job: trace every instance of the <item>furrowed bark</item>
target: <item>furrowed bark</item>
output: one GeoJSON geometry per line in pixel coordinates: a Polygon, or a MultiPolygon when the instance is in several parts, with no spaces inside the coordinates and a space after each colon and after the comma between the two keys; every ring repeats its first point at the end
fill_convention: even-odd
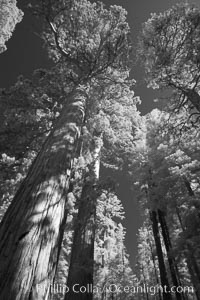
{"type": "MultiPolygon", "coordinates": [[[[170,291],[165,264],[163,254],[160,238],[159,229],[158,224],[157,215],[156,211],[151,211],[150,216],[152,223],[152,228],[155,242],[158,259],[159,267],[160,272],[161,284],[163,288],[166,287],[167,291],[170,291]]],[[[164,291],[163,289],[163,300],[171,300],[172,298],[170,293],[164,291]]]]}
{"type": "Polygon", "coordinates": [[[95,147],[93,156],[94,162],[90,171],[89,177],[86,178],[83,188],[78,210],[78,215],[75,224],[74,236],[73,241],[70,264],[68,277],[67,284],[69,291],[65,296],[65,300],[93,300],[93,290],[92,292],[93,284],[94,262],[94,249],[95,231],[96,209],[97,192],[96,187],[99,178],[100,158],[99,160],[102,143],[100,138],[95,138],[95,147]],[[84,287],[88,290],[84,293],[80,292],[80,287],[84,287]],[[92,287],[88,289],[88,287],[92,287]]]}
{"type": "MultiPolygon", "coordinates": [[[[164,214],[159,208],[158,211],[158,216],[161,227],[163,239],[165,246],[167,254],[168,261],[171,275],[171,278],[174,286],[177,287],[181,286],[181,283],[179,277],[177,266],[175,260],[171,255],[170,251],[172,250],[171,239],[170,241],[169,233],[166,222],[164,214]]],[[[183,298],[181,294],[176,291],[175,295],[176,295],[177,300],[182,300],[183,298]]]]}
{"type": "Polygon", "coordinates": [[[0,225],[0,299],[5,300],[40,300],[47,299],[51,283],[54,278],[57,261],[58,249],[60,241],[60,228],[64,224],[66,215],[65,207],[66,205],[66,197],[68,190],[72,164],[75,157],[85,110],[85,96],[84,92],[77,88],[71,95],[67,105],[65,105],[51,133],[47,138],[45,143],[32,165],[27,176],[21,185],[6,213],[0,225]]]}
{"type": "Polygon", "coordinates": [[[153,180],[153,176],[151,168],[149,168],[149,170],[148,189],[146,191],[148,201],[151,208],[149,212],[150,216],[150,219],[152,223],[152,229],[155,243],[157,256],[158,258],[158,262],[160,274],[160,279],[163,290],[162,292],[163,300],[172,300],[172,296],[171,295],[168,291],[170,291],[170,288],[165,264],[163,252],[161,242],[159,229],[158,220],[157,206],[155,205],[158,203],[157,196],[154,190],[156,186],[154,181],[153,180]]]}

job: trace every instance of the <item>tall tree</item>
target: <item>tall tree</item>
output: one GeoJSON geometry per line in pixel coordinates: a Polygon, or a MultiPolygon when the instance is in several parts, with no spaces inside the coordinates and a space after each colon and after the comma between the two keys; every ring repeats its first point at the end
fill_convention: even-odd
{"type": "Polygon", "coordinates": [[[76,283],[80,287],[82,286],[87,287],[88,285],[93,286],[94,260],[94,244],[95,238],[96,216],[96,211],[98,192],[98,184],[100,164],[100,154],[102,146],[102,142],[101,137],[94,137],[94,148],[92,152],[93,160],[91,164],[89,169],[88,174],[85,175],[83,185],[81,196],[79,201],[77,218],[75,222],[75,225],[73,241],[71,252],[71,256],[69,270],[68,274],[67,285],[69,288],[69,293],[66,292],[65,299],[93,299],[93,295],[92,291],[88,293],[75,293],[73,288],[76,283]]]}
{"type": "MultiPolygon", "coordinates": [[[[158,289],[161,284],[160,281],[158,264],[157,259],[155,244],[153,234],[151,227],[152,227],[148,219],[145,219],[143,226],[139,229],[138,234],[138,238],[137,242],[138,246],[137,256],[136,271],[137,277],[139,281],[141,286],[145,282],[146,287],[158,287],[158,289]]],[[[148,294],[149,299],[154,299],[157,294],[158,294],[159,299],[162,299],[161,292],[161,290],[151,289],[148,294]]]]}
{"type": "MultiPolygon", "coordinates": [[[[185,185],[185,176],[191,182],[189,190],[191,195],[191,186],[199,194],[199,182],[198,178],[199,166],[198,155],[199,143],[198,139],[194,138],[198,133],[198,127],[193,127],[188,120],[189,112],[184,110],[185,117],[183,117],[183,110],[179,112],[180,119],[175,115],[170,115],[168,113],[155,110],[145,117],[147,126],[146,143],[145,147],[138,147],[139,155],[136,152],[135,156],[139,158],[140,163],[135,160],[133,168],[136,184],[140,189],[148,191],[148,200],[146,204],[144,196],[140,196],[139,200],[142,205],[142,210],[149,209],[155,212],[156,218],[155,222],[159,222],[161,226],[157,230],[163,242],[161,241],[161,248],[164,250],[163,246],[166,246],[166,250],[167,258],[164,253],[164,259],[170,284],[172,283],[172,278],[174,275],[173,285],[179,286],[180,282],[184,285],[192,285],[198,290],[197,280],[198,276],[194,270],[198,265],[199,256],[198,251],[188,251],[187,247],[193,245],[194,249],[199,249],[195,241],[199,235],[199,225],[198,216],[199,208],[194,195],[189,197],[185,185]],[[190,265],[188,268],[186,262],[190,255],[190,265]],[[148,172],[149,167],[152,169],[150,176],[148,180],[148,172]],[[192,281],[189,273],[192,265],[192,281]],[[150,178],[152,178],[148,185],[147,184],[150,178]],[[184,126],[179,124],[183,122],[184,126]]],[[[143,218],[148,219],[147,213],[143,218]]],[[[185,297],[182,293],[180,296],[185,297]]]]}
{"type": "MultiPolygon", "coordinates": [[[[134,140],[137,139],[136,132],[138,124],[139,114],[136,108],[137,99],[135,99],[133,91],[131,91],[129,86],[124,84],[123,85],[115,83],[107,88],[103,97],[98,113],[91,117],[86,125],[92,144],[93,149],[91,153],[94,157],[88,167],[89,171],[84,180],[82,193],[78,205],[78,216],[75,222],[74,242],[72,248],[71,259],[68,278],[68,286],[72,287],[75,283],[86,286],[93,283],[94,244],[96,211],[98,188],[98,182],[100,167],[100,162],[104,163],[112,160],[112,166],[118,167],[125,163],[127,152],[134,148],[134,140]],[[105,152],[100,160],[100,152],[105,152]],[[115,159],[112,158],[114,150],[115,152],[115,159]],[[127,151],[122,152],[122,149],[127,151]]],[[[84,294],[80,295],[69,292],[65,298],[75,297],[80,298],[92,297],[92,295],[84,294]]]]}
{"type": "Polygon", "coordinates": [[[67,192],[72,160],[77,150],[77,139],[80,133],[80,129],[83,119],[83,111],[80,106],[79,115],[78,116],[76,104],[80,104],[80,93],[77,102],[73,102],[70,108],[69,104],[62,113],[56,125],[45,143],[42,150],[37,157],[32,166],[26,178],[19,189],[4,217],[1,224],[1,265],[2,287],[1,291],[3,299],[8,292],[10,299],[18,297],[20,291],[21,299],[27,299],[28,295],[37,299],[38,295],[46,294],[48,287],[47,283],[48,279],[49,267],[54,271],[56,260],[56,255],[59,238],[59,228],[62,224],[64,218],[65,204],[65,193],[67,192]],[[35,270],[35,275],[30,279],[28,275],[32,268],[35,270]],[[8,285],[14,281],[15,285],[9,292],[8,285]],[[69,115],[67,125],[65,121],[66,115],[69,115]],[[65,152],[66,147],[68,150],[68,158],[65,152]],[[21,290],[17,290],[17,286],[21,286],[21,290]],[[40,283],[45,286],[36,286],[40,283]],[[6,256],[11,258],[6,260],[6,256]],[[80,123],[77,123],[78,119],[80,123]]]}
{"type": "MultiPolygon", "coordinates": [[[[163,297],[164,300],[171,299],[173,298],[169,292],[170,288],[168,276],[166,269],[166,267],[163,252],[160,235],[158,219],[158,215],[156,210],[152,210],[151,212],[150,210],[150,218],[152,222],[152,229],[155,242],[158,259],[160,273],[161,283],[164,290],[162,291],[163,297]]],[[[150,189],[151,191],[151,187],[150,185],[150,189]]],[[[152,200],[153,199],[149,200],[152,201],[152,200]]],[[[152,195],[151,193],[151,195],[150,198],[152,195]]]]}
{"type": "Polygon", "coordinates": [[[28,174],[18,191],[3,219],[0,229],[1,241],[0,245],[1,265],[0,277],[1,287],[0,297],[8,299],[45,299],[48,295],[50,284],[54,278],[57,261],[58,247],[61,241],[60,227],[64,224],[66,217],[66,195],[69,187],[69,183],[74,157],[78,155],[78,147],[79,139],[84,120],[91,108],[92,104],[88,99],[89,88],[96,80],[102,82],[114,78],[114,69],[118,68],[122,71],[127,71],[127,57],[129,56],[130,46],[128,39],[129,28],[126,22],[126,13],[121,8],[114,6],[109,10],[104,9],[102,3],[94,4],[84,1],[74,1],[70,7],[68,1],[60,1],[50,7],[51,1],[44,1],[43,5],[47,31],[43,36],[47,42],[50,55],[56,61],[62,83],[64,88],[66,78],[71,79],[71,85],[65,86],[65,100],[59,117],[55,123],[52,131],[48,136],[45,143],[30,169],[28,174]]]}
{"type": "Polygon", "coordinates": [[[102,190],[102,192],[98,199],[97,210],[97,228],[95,240],[95,271],[94,282],[99,292],[94,293],[94,299],[104,300],[109,299],[114,299],[118,298],[123,299],[131,299],[132,295],[131,290],[124,292],[123,289],[116,291],[112,287],[113,283],[120,287],[129,286],[133,286],[134,277],[130,267],[129,260],[124,243],[125,233],[125,229],[119,221],[124,218],[124,213],[122,204],[115,194],[116,193],[106,190],[102,190]]]}
{"type": "MultiPolygon", "coordinates": [[[[173,258],[169,250],[172,250],[172,246],[168,228],[166,221],[164,212],[159,209],[158,208],[157,214],[158,212],[158,217],[162,232],[162,234],[166,250],[170,271],[171,276],[173,284],[176,287],[181,287],[181,283],[179,279],[178,269],[174,257],[173,258]]],[[[182,298],[181,294],[176,291],[176,298],[180,300],[182,299],[182,298]]]]}

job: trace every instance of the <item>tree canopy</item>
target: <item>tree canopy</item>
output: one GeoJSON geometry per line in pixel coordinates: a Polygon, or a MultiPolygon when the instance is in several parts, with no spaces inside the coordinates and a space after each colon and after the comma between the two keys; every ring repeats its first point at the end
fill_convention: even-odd
{"type": "Polygon", "coordinates": [[[149,87],[158,88],[166,88],[169,90],[174,90],[179,97],[177,97],[172,101],[173,107],[178,108],[188,103],[199,111],[200,107],[198,95],[199,91],[199,80],[200,44],[199,36],[200,28],[200,13],[199,8],[186,4],[178,4],[163,13],[157,14],[152,14],[151,18],[145,23],[143,25],[142,33],[140,38],[139,47],[139,55],[142,62],[144,62],[147,83],[149,87]]]}

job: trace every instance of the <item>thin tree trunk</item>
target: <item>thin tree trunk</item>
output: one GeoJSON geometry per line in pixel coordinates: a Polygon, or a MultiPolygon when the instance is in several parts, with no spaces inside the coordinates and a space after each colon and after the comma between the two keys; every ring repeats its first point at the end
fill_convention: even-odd
{"type": "MultiPolygon", "coordinates": [[[[152,211],[151,210],[150,217],[152,221],[152,226],[155,243],[157,252],[159,267],[160,272],[161,284],[163,288],[166,287],[167,291],[170,291],[165,264],[163,254],[160,238],[159,229],[158,224],[157,215],[156,211],[152,211]]],[[[171,300],[172,298],[170,293],[165,292],[165,290],[163,290],[163,300],[171,300]]]]}
{"type": "Polygon", "coordinates": [[[69,271],[67,285],[69,288],[69,292],[65,296],[65,300],[93,300],[93,293],[91,289],[87,289],[89,287],[93,287],[94,258],[94,249],[95,231],[96,209],[97,191],[96,187],[99,177],[99,173],[100,159],[99,159],[102,142],[101,143],[101,138],[95,138],[94,161],[91,167],[90,172],[83,187],[82,193],[78,210],[78,215],[75,224],[74,236],[73,241],[69,271]],[[86,289],[86,292],[83,293],[78,290],[82,287],[86,289]]]}
{"type": "MultiPolygon", "coordinates": [[[[158,211],[158,216],[161,227],[162,233],[163,238],[167,254],[168,261],[171,275],[172,281],[174,286],[176,287],[181,286],[181,282],[180,281],[177,273],[176,264],[174,258],[171,257],[170,250],[172,250],[172,248],[168,230],[165,218],[163,213],[159,208],[158,211]]],[[[180,293],[176,292],[175,294],[177,299],[180,300],[182,300],[182,297],[180,293]]]]}
{"type": "MultiPolygon", "coordinates": [[[[156,266],[155,255],[154,257],[153,248],[151,242],[150,237],[149,239],[149,243],[151,254],[152,259],[153,263],[155,276],[157,285],[158,287],[160,284],[159,278],[156,266]]],[[[158,294],[160,300],[162,300],[162,298],[160,290],[160,288],[158,294]]],[[[148,232],[149,238],[150,236],[150,234],[148,230],[148,232]]]]}
{"type": "Polygon", "coordinates": [[[149,168],[149,173],[148,188],[146,191],[147,197],[150,207],[154,207],[149,211],[151,222],[152,220],[152,229],[155,243],[158,260],[158,262],[160,273],[160,279],[163,290],[162,292],[163,300],[173,300],[171,294],[166,291],[170,291],[170,288],[166,269],[164,259],[161,243],[159,230],[157,214],[157,210],[154,205],[158,203],[154,189],[155,185],[156,186],[154,181],[153,180],[153,174],[151,168],[149,168]]]}
{"type": "MultiPolygon", "coordinates": [[[[199,285],[200,279],[198,276],[199,270],[195,259],[192,253],[193,251],[194,250],[190,248],[188,244],[186,244],[187,252],[186,257],[186,261],[187,265],[192,281],[192,283],[195,289],[195,293],[197,298],[197,300],[200,300],[200,289],[199,285]]],[[[184,233],[185,230],[178,207],[176,207],[176,211],[181,228],[184,233]]]]}
{"type": "Polygon", "coordinates": [[[149,296],[147,290],[147,286],[146,277],[144,272],[144,268],[142,264],[141,269],[142,267],[142,273],[144,282],[145,290],[146,300],[149,300],[149,296]]]}
{"type": "Polygon", "coordinates": [[[68,191],[72,165],[74,157],[77,151],[77,146],[80,134],[80,130],[84,120],[85,102],[85,93],[79,89],[76,89],[69,99],[68,105],[64,107],[59,118],[56,123],[53,131],[47,138],[42,149],[33,163],[26,178],[21,185],[6,213],[0,226],[0,299],[5,300],[40,300],[47,299],[49,291],[50,285],[54,279],[59,245],[61,241],[60,228],[65,222],[66,215],[65,211],[66,197],[68,191]]]}
{"type": "MultiPolygon", "coordinates": [[[[194,249],[193,250],[189,244],[188,243],[188,247],[191,253],[191,258],[194,262],[194,269],[198,278],[198,279],[200,283],[200,271],[198,265],[196,261],[196,259],[194,253],[193,255],[194,249]]],[[[189,180],[188,180],[185,175],[183,178],[185,186],[186,186],[188,193],[189,196],[193,197],[195,196],[194,192],[191,187],[189,180]]],[[[195,205],[195,201],[194,204],[194,206],[198,213],[199,219],[200,217],[199,207],[195,205]]]]}
{"type": "Polygon", "coordinates": [[[183,232],[184,230],[185,232],[185,228],[183,224],[179,210],[177,206],[176,207],[176,212],[180,225],[180,226],[183,232]]]}
{"type": "Polygon", "coordinates": [[[192,257],[188,254],[187,255],[186,260],[188,269],[192,280],[192,283],[194,287],[197,300],[200,300],[200,283],[196,276],[196,275],[193,269],[194,267],[194,262],[192,257]]]}

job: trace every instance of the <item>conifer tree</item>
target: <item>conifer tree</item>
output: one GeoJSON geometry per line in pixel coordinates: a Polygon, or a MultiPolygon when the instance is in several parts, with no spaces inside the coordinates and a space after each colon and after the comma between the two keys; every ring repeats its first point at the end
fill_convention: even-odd
{"type": "Polygon", "coordinates": [[[57,63],[57,67],[64,88],[64,78],[70,78],[71,84],[65,87],[64,101],[62,105],[62,110],[43,146],[32,165],[27,176],[17,192],[2,221],[0,229],[1,243],[0,247],[1,261],[0,281],[1,285],[1,297],[9,299],[44,299],[48,295],[50,284],[54,278],[57,261],[58,250],[61,242],[61,234],[60,227],[64,226],[67,212],[66,207],[66,197],[74,158],[79,155],[78,150],[78,145],[82,127],[92,104],[88,99],[91,84],[94,84],[95,80],[100,83],[114,79],[113,68],[118,68],[122,71],[127,71],[127,57],[129,56],[130,46],[128,39],[129,28],[125,20],[125,11],[118,7],[114,6],[109,10],[104,9],[102,4],[91,4],[86,1],[74,1],[69,8],[68,2],[58,1],[55,6],[50,6],[51,2],[46,1],[42,13],[45,17],[47,31],[44,36],[48,46],[49,54],[57,63]]]}
{"type": "MultiPolygon", "coordinates": [[[[139,199],[144,211],[150,210],[151,217],[154,226],[155,236],[158,240],[158,233],[160,237],[160,247],[158,244],[156,250],[164,253],[162,265],[166,267],[164,272],[168,275],[169,288],[172,284],[175,286],[194,285],[198,300],[198,284],[196,284],[198,276],[198,253],[194,258],[194,253],[190,252],[194,259],[190,259],[190,266],[187,263],[189,252],[187,248],[191,246],[198,234],[198,229],[193,231],[186,239],[189,238],[190,242],[185,240],[182,236],[186,237],[185,224],[191,228],[195,222],[197,228],[199,228],[197,217],[199,210],[197,206],[193,206],[193,214],[189,209],[186,214],[186,207],[192,205],[192,201],[188,199],[188,190],[194,198],[190,184],[186,190],[185,180],[185,176],[191,179],[198,193],[198,184],[196,180],[199,162],[196,149],[199,148],[198,142],[194,140],[194,135],[198,133],[197,128],[192,126],[189,111],[179,111],[180,119],[177,119],[177,114],[171,115],[170,118],[168,113],[155,110],[146,116],[147,126],[146,145],[138,147],[139,153],[135,152],[134,157],[139,157],[140,161],[134,160],[134,174],[136,183],[135,187],[141,188],[139,199]],[[190,213],[194,221],[186,221],[190,213]],[[190,272],[192,276],[184,276],[190,272]],[[152,219],[152,212],[155,213],[152,219]]],[[[148,220],[148,214],[145,213],[144,218],[148,220]]],[[[163,270],[159,273],[163,277],[163,270]]],[[[180,294],[181,299],[185,296],[180,294]]]]}
{"type": "Polygon", "coordinates": [[[127,292],[123,292],[123,287],[127,286],[131,287],[133,286],[134,276],[130,267],[129,258],[124,244],[125,230],[123,226],[120,222],[124,217],[123,207],[120,200],[117,197],[114,192],[103,190],[98,200],[97,209],[97,229],[95,241],[95,270],[94,283],[98,290],[103,292],[101,293],[94,293],[94,299],[110,299],[114,298],[125,299],[132,299],[131,289],[127,292]],[[121,287],[121,290],[115,290],[114,286],[121,287]]]}
{"type": "MultiPolygon", "coordinates": [[[[114,84],[105,91],[104,99],[101,102],[101,108],[99,112],[89,119],[87,127],[88,133],[88,138],[90,134],[91,143],[87,139],[87,143],[90,143],[93,150],[91,150],[92,159],[88,166],[88,172],[84,175],[82,191],[78,204],[78,215],[75,224],[74,237],[67,285],[72,287],[76,283],[85,286],[93,284],[94,245],[95,233],[96,210],[98,191],[98,182],[100,167],[100,163],[113,160],[112,164],[117,168],[121,166],[126,160],[127,153],[121,153],[121,149],[129,146],[129,151],[134,148],[134,140],[137,139],[136,131],[138,124],[139,114],[135,106],[138,100],[134,98],[134,93],[130,89],[128,85],[114,84]],[[113,150],[115,150],[116,155],[114,160],[112,157],[113,150]],[[102,157],[99,153],[104,152],[102,157]],[[120,122],[115,122],[120,120],[120,122]]],[[[81,296],[70,291],[66,296],[66,298],[81,296]]],[[[92,295],[82,295],[82,298],[87,297],[92,297],[92,295]]],[[[85,155],[87,160],[88,153],[85,155]]]]}

